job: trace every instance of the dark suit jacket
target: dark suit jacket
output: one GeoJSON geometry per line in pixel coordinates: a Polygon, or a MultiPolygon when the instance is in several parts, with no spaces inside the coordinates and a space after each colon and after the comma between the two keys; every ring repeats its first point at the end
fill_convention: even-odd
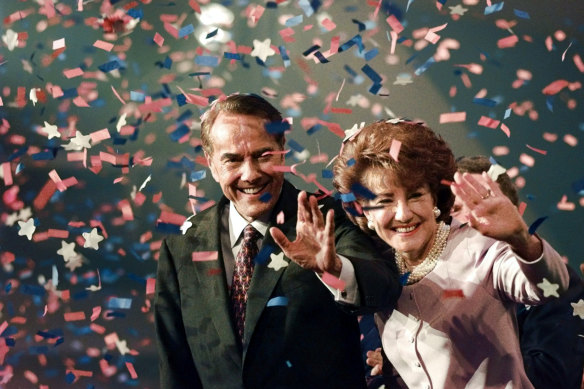
{"type": "MultiPolygon", "coordinates": [[[[312,271],[304,270],[284,256],[289,265],[276,271],[268,266],[270,259],[255,265],[248,296],[243,347],[238,342],[232,322],[227,284],[220,244],[220,213],[227,201],[224,197],[218,205],[193,217],[193,225],[184,236],[173,236],[163,242],[160,253],[156,287],[155,316],[162,388],[363,388],[365,384],[360,350],[358,322],[352,308],[336,303],[331,293],[312,271]],[[193,262],[191,254],[196,251],[219,251],[217,260],[193,262]]],[[[393,258],[378,259],[372,243],[346,217],[338,202],[328,198],[321,201],[323,214],[333,207],[335,211],[336,250],[353,262],[361,298],[361,308],[392,307],[401,290],[393,258]]],[[[271,224],[276,226],[275,217],[282,209],[286,223],[278,226],[291,241],[295,239],[298,191],[286,181],[274,211],[271,224]]],[[[281,251],[268,232],[263,241],[263,249],[270,246],[276,254],[281,251]]]]}

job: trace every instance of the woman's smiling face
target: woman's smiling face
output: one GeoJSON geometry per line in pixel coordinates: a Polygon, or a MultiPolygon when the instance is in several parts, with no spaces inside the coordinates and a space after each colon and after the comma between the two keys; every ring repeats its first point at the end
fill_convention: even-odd
{"type": "Polygon", "coordinates": [[[422,260],[431,248],[437,228],[437,224],[433,210],[435,202],[427,184],[415,189],[409,189],[398,183],[382,169],[371,169],[365,173],[363,183],[366,187],[376,194],[376,198],[368,201],[363,205],[376,208],[367,210],[365,214],[369,220],[373,222],[377,234],[380,238],[397,251],[401,252],[409,262],[417,262],[422,260]]]}

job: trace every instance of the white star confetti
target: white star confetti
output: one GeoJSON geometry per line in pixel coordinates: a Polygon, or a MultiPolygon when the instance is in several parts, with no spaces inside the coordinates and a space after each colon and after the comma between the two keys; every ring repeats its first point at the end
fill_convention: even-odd
{"type": "Polygon", "coordinates": [[[80,131],[76,131],[75,137],[70,139],[70,143],[67,145],[65,145],[65,149],[68,150],[81,150],[84,148],[91,148],[90,139],[91,141],[91,136],[89,135],[83,135],[80,131]]]}
{"type": "Polygon", "coordinates": [[[74,271],[77,268],[82,266],[82,259],[81,255],[77,255],[69,260],[65,265],[70,271],[74,271]]]}
{"type": "Polygon", "coordinates": [[[271,257],[271,261],[268,266],[268,267],[273,269],[277,271],[282,268],[288,266],[288,264],[284,259],[284,254],[285,253],[281,252],[278,254],[271,254],[270,259],[271,257]]]}
{"type": "Polygon", "coordinates": [[[74,250],[75,246],[75,242],[67,243],[64,239],[61,243],[61,248],[56,253],[62,256],[63,256],[64,261],[67,262],[75,257],[79,254],[74,250]]]}
{"type": "Polygon", "coordinates": [[[544,295],[544,297],[555,296],[555,297],[559,297],[559,295],[557,291],[559,287],[559,285],[550,283],[546,278],[543,278],[543,282],[537,284],[538,287],[543,291],[544,295]]]}
{"type": "Polygon", "coordinates": [[[116,125],[116,128],[118,132],[120,132],[122,127],[126,125],[127,124],[126,119],[127,114],[125,113],[123,113],[120,117],[116,125]]]}
{"type": "Polygon", "coordinates": [[[451,6],[449,7],[451,16],[452,15],[458,15],[462,16],[469,10],[463,7],[460,4],[453,7],[454,6],[451,6]]]}
{"type": "Polygon", "coordinates": [[[264,62],[266,61],[267,57],[275,54],[276,53],[270,46],[271,40],[272,39],[268,38],[263,41],[255,40],[254,38],[253,43],[254,48],[250,55],[260,58],[264,62]]]}
{"type": "Polygon", "coordinates": [[[96,250],[99,250],[98,243],[105,239],[97,233],[97,228],[93,228],[91,232],[89,233],[85,232],[81,234],[85,240],[83,248],[92,248],[96,250]]]}
{"type": "Polygon", "coordinates": [[[37,88],[31,88],[31,89],[29,92],[29,100],[32,101],[34,107],[38,101],[37,94],[37,90],[41,90],[37,88]]]}
{"type": "Polygon", "coordinates": [[[18,33],[17,33],[10,29],[9,28],[3,36],[2,35],[2,40],[6,45],[8,47],[9,51],[13,51],[14,49],[18,44],[18,33]]]}
{"type": "Polygon", "coordinates": [[[573,316],[578,316],[582,319],[584,319],[584,300],[580,299],[577,303],[570,303],[573,308],[573,316]]]}
{"type": "Polygon", "coordinates": [[[52,125],[45,121],[44,120],[44,125],[41,130],[48,135],[48,139],[52,139],[54,137],[60,138],[61,136],[60,131],[59,133],[58,128],[56,125],[52,125]]]}
{"type": "Polygon", "coordinates": [[[20,236],[27,236],[28,240],[32,240],[32,236],[36,229],[33,218],[29,218],[26,222],[20,221],[18,221],[18,222],[20,229],[18,232],[19,237],[20,236]]]}

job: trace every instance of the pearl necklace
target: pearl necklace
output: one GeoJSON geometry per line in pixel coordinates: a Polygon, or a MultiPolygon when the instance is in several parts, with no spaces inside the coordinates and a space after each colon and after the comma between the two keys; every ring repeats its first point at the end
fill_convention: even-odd
{"type": "Polygon", "coordinates": [[[395,259],[398,266],[403,285],[409,285],[418,282],[434,269],[437,263],[437,260],[444,250],[450,230],[450,225],[445,224],[444,222],[440,222],[435,237],[432,248],[424,260],[424,261],[417,265],[410,271],[409,271],[401,252],[397,251],[395,253],[395,259]]]}

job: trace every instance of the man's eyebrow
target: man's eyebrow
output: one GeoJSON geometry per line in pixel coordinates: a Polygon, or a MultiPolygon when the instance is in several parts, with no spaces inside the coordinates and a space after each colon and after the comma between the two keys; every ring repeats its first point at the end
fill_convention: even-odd
{"type": "Polygon", "coordinates": [[[220,157],[221,160],[231,160],[241,158],[241,157],[239,154],[235,153],[223,153],[220,157]]]}
{"type": "Polygon", "coordinates": [[[255,159],[256,158],[266,155],[272,154],[272,153],[274,150],[274,148],[270,147],[266,147],[253,152],[252,155],[255,159]]]}

